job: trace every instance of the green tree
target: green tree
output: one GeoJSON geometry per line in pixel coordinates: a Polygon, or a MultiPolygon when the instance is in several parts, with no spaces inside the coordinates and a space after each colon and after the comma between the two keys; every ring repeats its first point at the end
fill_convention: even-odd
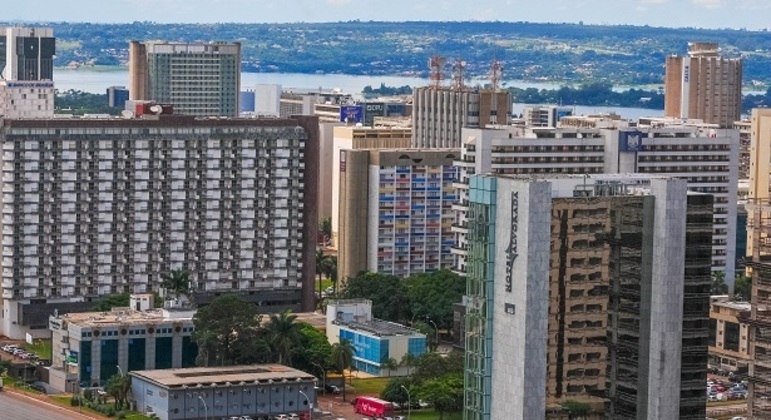
{"type": "Polygon", "coordinates": [[[743,274],[740,274],[736,276],[734,288],[734,294],[738,300],[739,299],[749,301],[751,298],[752,278],[743,274]]]}
{"type": "Polygon", "coordinates": [[[333,256],[327,256],[322,263],[322,271],[327,278],[331,279],[335,295],[337,290],[337,257],[333,256]]]}
{"type": "Polygon", "coordinates": [[[455,351],[445,356],[432,352],[426,353],[416,358],[414,363],[415,369],[412,375],[412,379],[417,383],[421,383],[431,379],[438,378],[449,373],[455,373],[462,374],[464,366],[463,356],[461,352],[455,351]]]}
{"type": "Polygon", "coordinates": [[[114,398],[115,409],[120,411],[124,406],[128,409],[128,397],[131,387],[131,380],[129,376],[120,374],[119,373],[110,377],[106,383],[104,388],[106,393],[114,398]]]}
{"type": "Polygon", "coordinates": [[[105,312],[109,311],[114,307],[128,307],[129,305],[130,297],[129,293],[118,293],[116,294],[112,294],[102,297],[92,306],[92,310],[100,312],[105,312]]]}
{"type": "Polygon", "coordinates": [[[279,364],[291,364],[292,352],[295,347],[299,346],[301,339],[300,328],[300,324],[295,322],[297,317],[288,310],[280,313],[271,315],[269,323],[265,327],[268,343],[272,351],[271,352],[279,364]]]}
{"type": "Polygon", "coordinates": [[[199,347],[205,349],[206,358],[200,361],[207,366],[213,363],[221,365],[233,365],[236,361],[237,349],[241,346],[252,346],[259,335],[260,318],[256,306],[242,300],[235,295],[230,294],[217,297],[208,305],[198,309],[193,319],[195,327],[193,337],[199,347]]]}
{"type": "Polygon", "coordinates": [[[386,369],[390,378],[392,370],[398,369],[399,365],[398,361],[396,359],[388,357],[385,357],[381,362],[381,369],[386,369]]]}
{"type": "Polygon", "coordinates": [[[728,287],[725,282],[725,273],[720,271],[712,272],[711,292],[710,290],[711,295],[723,295],[728,293],[728,287]]]}
{"type": "Polygon", "coordinates": [[[430,351],[435,351],[438,345],[437,336],[437,330],[431,325],[427,322],[422,320],[418,320],[412,323],[412,327],[421,333],[425,335],[427,339],[427,343],[430,351]]]}
{"type": "Polygon", "coordinates": [[[448,270],[441,270],[428,273],[421,273],[410,276],[406,281],[408,297],[412,316],[419,319],[431,319],[440,329],[451,330],[453,323],[453,304],[460,302],[465,291],[465,282],[463,278],[448,270]]]}
{"type": "Polygon", "coordinates": [[[333,344],[331,351],[331,364],[337,371],[343,375],[342,387],[343,401],[347,400],[346,398],[345,370],[349,369],[352,367],[355,350],[351,342],[345,339],[341,339],[340,342],[333,344]]]}
{"type": "Polygon", "coordinates": [[[167,292],[171,296],[167,296],[167,299],[172,296],[177,299],[183,296],[187,298],[191,288],[189,277],[189,273],[183,269],[174,269],[169,273],[161,275],[162,281],[161,285],[167,292]]]}
{"type": "Polygon", "coordinates": [[[319,231],[323,236],[324,244],[327,244],[331,238],[332,234],[332,225],[331,218],[327,217],[322,219],[319,226],[319,231]]]}
{"type": "Polygon", "coordinates": [[[372,316],[392,322],[403,323],[408,320],[409,304],[405,283],[400,278],[390,275],[368,272],[363,272],[358,275],[347,280],[341,296],[346,299],[361,298],[372,300],[372,316]]]}
{"type": "Polygon", "coordinates": [[[461,373],[449,373],[439,377],[427,380],[419,386],[417,394],[420,399],[424,400],[433,405],[434,409],[439,415],[439,419],[442,420],[445,413],[457,412],[463,409],[463,378],[461,373]]]}
{"type": "Polygon", "coordinates": [[[406,367],[407,369],[407,373],[408,375],[412,375],[412,369],[414,368],[416,361],[416,357],[409,353],[405,353],[399,363],[401,367],[406,367]]]}
{"type": "Polygon", "coordinates": [[[330,361],[332,352],[332,348],[324,332],[320,331],[307,323],[299,323],[300,342],[293,353],[291,366],[300,370],[308,372],[313,372],[318,378],[322,379],[330,367],[330,361]]]}
{"type": "Polygon", "coordinates": [[[412,389],[413,384],[410,378],[406,377],[398,377],[390,380],[380,394],[380,398],[381,398],[387,401],[394,402],[400,405],[404,405],[407,404],[409,398],[407,392],[401,387],[403,386],[408,389],[412,389]]]}

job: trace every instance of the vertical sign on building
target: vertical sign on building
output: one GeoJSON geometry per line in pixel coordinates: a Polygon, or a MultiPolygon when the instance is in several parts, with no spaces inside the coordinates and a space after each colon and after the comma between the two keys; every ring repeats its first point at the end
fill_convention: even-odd
{"type": "Polygon", "coordinates": [[[691,59],[690,57],[684,57],[683,60],[682,71],[681,88],[680,111],[680,118],[685,119],[689,118],[689,108],[691,67],[690,65],[691,59]]]}

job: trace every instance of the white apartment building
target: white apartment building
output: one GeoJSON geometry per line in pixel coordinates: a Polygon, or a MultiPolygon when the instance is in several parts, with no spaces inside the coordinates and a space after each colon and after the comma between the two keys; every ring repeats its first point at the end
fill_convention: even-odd
{"type": "Polygon", "coordinates": [[[313,281],[315,271],[317,142],[318,122],[313,116],[292,120],[212,120],[173,116],[152,119],[72,120],[4,120],[0,126],[0,155],[2,230],[2,310],[0,314],[0,334],[15,338],[47,328],[48,314],[88,309],[90,300],[106,294],[157,292],[163,274],[179,267],[188,271],[198,303],[206,303],[216,292],[237,291],[269,312],[282,309],[307,310],[314,308],[313,281]]]}
{"type": "Polygon", "coordinates": [[[467,229],[468,176],[475,174],[556,174],[641,173],[682,178],[687,180],[689,190],[711,194],[715,197],[713,248],[712,265],[714,271],[725,271],[726,282],[732,289],[735,269],[736,201],[738,166],[739,134],[737,130],[712,128],[704,125],[669,124],[653,121],[650,126],[607,128],[587,128],[525,129],[510,127],[495,129],[464,129],[461,159],[455,163],[460,167],[459,202],[456,206],[456,244],[454,249],[456,270],[464,273],[467,250],[467,229]]]}
{"type": "Polygon", "coordinates": [[[55,96],[53,78],[53,57],[55,53],[55,41],[52,28],[0,28],[0,117],[11,118],[53,118],[55,96]]]}

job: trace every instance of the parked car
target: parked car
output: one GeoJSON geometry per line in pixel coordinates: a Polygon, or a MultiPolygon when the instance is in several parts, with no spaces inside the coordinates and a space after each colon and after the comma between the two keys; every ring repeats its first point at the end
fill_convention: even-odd
{"type": "Polygon", "coordinates": [[[339,394],[341,391],[341,389],[336,385],[326,385],[325,390],[334,394],[339,394]]]}

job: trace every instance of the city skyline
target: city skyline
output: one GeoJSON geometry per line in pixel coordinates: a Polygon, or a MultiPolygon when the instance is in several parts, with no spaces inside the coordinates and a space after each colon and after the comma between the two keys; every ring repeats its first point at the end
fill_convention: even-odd
{"type": "Polygon", "coordinates": [[[575,0],[545,0],[534,8],[521,8],[525,3],[519,0],[463,2],[446,0],[437,2],[396,0],[383,5],[347,0],[300,0],[290,3],[268,0],[256,4],[242,0],[189,1],[173,0],[150,1],[146,0],[116,0],[108,5],[94,0],[74,0],[66,3],[45,1],[45,8],[38,3],[16,3],[6,16],[10,21],[33,22],[85,22],[120,23],[136,21],[150,21],[162,23],[207,23],[230,22],[257,23],[306,22],[330,22],[352,20],[404,21],[417,20],[440,21],[514,21],[624,25],[646,25],[668,27],[724,28],[761,30],[769,28],[766,11],[771,13],[771,3],[763,0],[575,0]]]}

